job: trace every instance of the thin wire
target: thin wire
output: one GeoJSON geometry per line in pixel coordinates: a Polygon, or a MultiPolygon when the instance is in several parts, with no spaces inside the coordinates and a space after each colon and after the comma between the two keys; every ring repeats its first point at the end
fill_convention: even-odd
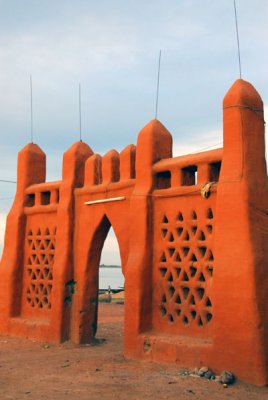
{"type": "Polygon", "coordinates": [[[159,90],[160,74],[161,57],[161,51],[160,49],[159,54],[158,70],[157,85],[156,102],[155,115],[155,119],[157,119],[158,107],[159,90]]]}
{"type": "Polygon", "coordinates": [[[30,101],[31,117],[31,143],[33,143],[33,101],[32,84],[32,75],[30,75],[30,101]]]}
{"type": "Polygon", "coordinates": [[[4,180],[0,179],[0,182],[11,183],[16,183],[14,184],[18,183],[16,181],[4,180]]]}
{"type": "Polygon", "coordinates": [[[81,119],[82,121],[81,108],[81,85],[79,82],[79,127],[80,137],[80,141],[82,141],[82,126],[81,119]]]}
{"type": "Polygon", "coordinates": [[[238,54],[239,70],[240,80],[242,76],[241,65],[240,48],[239,38],[238,23],[237,15],[236,0],[234,0],[234,8],[235,16],[236,30],[237,44],[238,54]]]}
{"type": "Polygon", "coordinates": [[[212,145],[198,149],[195,151],[193,152],[201,152],[203,150],[209,149],[223,144],[223,141],[216,143],[212,145]]]}

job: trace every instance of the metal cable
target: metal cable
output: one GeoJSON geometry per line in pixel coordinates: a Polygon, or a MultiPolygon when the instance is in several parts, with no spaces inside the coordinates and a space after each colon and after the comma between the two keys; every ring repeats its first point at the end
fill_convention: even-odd
{"type": "Polygon", "coordinates": [[[236,0],[234,0],[234,8],[235,16],[236,30],[237,44],[238,54],[239,70],[240,80],[242,76],[241,65],[240,50],[239,35],[238,26],[237,11],[236,4],[236,0]]]}
{"type": "Polygon", "coordinates": [[[158,110],[158,106],[159,90],[160,74],[161,57],[161,49],[159,53],[158,71],[157,84],[156,101],[155,115],[155,119],[157,119],[158,110]]]}

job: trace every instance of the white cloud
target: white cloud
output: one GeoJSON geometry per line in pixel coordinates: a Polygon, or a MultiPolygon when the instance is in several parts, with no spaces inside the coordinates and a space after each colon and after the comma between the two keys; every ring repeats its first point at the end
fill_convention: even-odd
{"type": "MultiPolygon", "coordinates": [[[[202,131],[192,135],[192,137],[186,137],[183,141],[174,141],[173,146],[173,155],[174,157],[188,154],[195,153],[221,147],[223,146],[223,129],[217,129],[211,130],[206,132],[202,131]],[[187,143],[185,139],[188,139],[187,143]]],[[[268,124],[268,104],[264,104],[264,119],[268,124]]],[[[268,130],[266,127],[265,132],[266,147],[265,150],[266,154],[268,154],[268,130]]],[[[266,156],[267,162],[268,164],[268,160],[266,156]]]]}
{"type": "Polygon", "coordinates": [[[173,145],[173,155],[174,157],[208,150],[220,147],[222,147],[222,130],[211,130],[213,131],[201,132],[197,132],[199,133],[190,138],[188,136],[188,142],[186,142],[185,138],[183,142],[175,141],[173,145]]]}

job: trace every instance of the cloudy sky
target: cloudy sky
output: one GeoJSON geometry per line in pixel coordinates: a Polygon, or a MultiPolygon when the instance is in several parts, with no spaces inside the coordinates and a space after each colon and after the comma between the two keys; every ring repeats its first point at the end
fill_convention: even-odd
{"type": "MultiPolygon", "coordinates": [[[[222,118],[221,103],[224,95],[238,75],[238,67],[233,0],[87,0],[0,0],[0,124],[1,134],[0,179],[16,180],[16,154],[30,139],[30,102],[29,77],[32,73],[33,85],[34,140],[47,154],[47,180],[60,179],[62,153],[75,141],[79,139],[78,84],[82,85],[82,138],[97,152],[103,154],[112,147],[121,150],[128,144],[136,142],[137,132],[154,117],[158,56],[160,48],[162,55],[158,118],[173,134],[175,155],[216,145],[222,141],[222,118]]],[[[243,78],[251,82],[261,94],[267,110],[268,100],[267,72],[268,68],[268,0],[237,0],[243,78]]],[[[0,233],[3,234],[5,217],[12,201],[16,185],[1,183],[0,188],[0,233]]],[[[113,261],[113,249],[115,240],[112,236],[106,247],[109,260],[113,261]]]]}

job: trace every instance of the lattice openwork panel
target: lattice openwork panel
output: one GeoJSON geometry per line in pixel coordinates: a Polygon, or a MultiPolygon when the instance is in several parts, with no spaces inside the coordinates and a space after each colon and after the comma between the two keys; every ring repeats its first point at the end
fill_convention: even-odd
{"type": "Polygon", "coordinates": [[[168,211],[159,213],[157,249],[155,263],[155,278],[157,282],[157,287],[155,303],[158,308],[158,319],[162,327],[165,323],[170,326],[182,326],[186,328],[201,329],[210,324],[213,318],[213,307],[210,293],[211,289],[214,265],[213,241],[214,210],[211,204],[204,207],[191,207],[190,203],[186,203],[173,214],[168,211]]]}
{"type": "Polygon", "coordinates": [[[25,289],[26,302],[28,306],[34,309],[51,309],[51,292],[53,285],[53,268],[55,248],[55,244],[56,228],[47,228],[28,229],[26,240],[26,254],[25,289]]]}

